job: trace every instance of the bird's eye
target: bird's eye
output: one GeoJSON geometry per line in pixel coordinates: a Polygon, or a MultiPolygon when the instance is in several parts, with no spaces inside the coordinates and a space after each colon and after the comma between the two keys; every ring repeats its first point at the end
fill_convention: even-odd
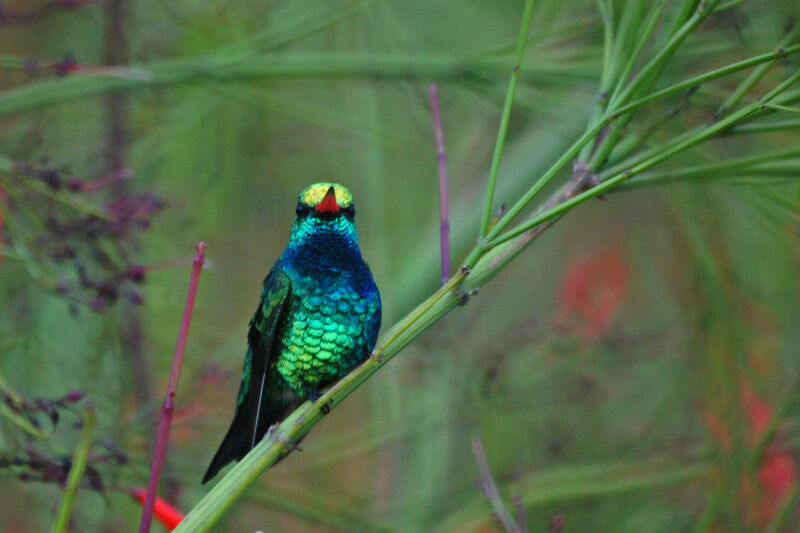
{"type": "Polygon", "coordinates": [[[311,208],[307,206],[302,204],[298,204],[296,211],[298,217],[302,217],[308,214],[311,208]]]}
{"type": "Polygon", "coordinates": [[[354,217],[355,213],[355,209],[354,205],[350,204],[352,205],[346,207],[342,209],[343,213],[349,218],[350,218],[354,217]]]}

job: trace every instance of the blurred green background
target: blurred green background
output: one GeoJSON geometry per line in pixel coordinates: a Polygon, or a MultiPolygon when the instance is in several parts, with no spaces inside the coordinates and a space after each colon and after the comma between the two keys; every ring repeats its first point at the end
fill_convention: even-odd
{"type": "MultiPolygon", "coordinates": [[[[0,260],[0,371],[7,397],[12,389],[32,402],[83,390],[99,414],[90,463],[102,478],[104,490],[80,490],[72,517],[73,531],[134,531],[142,509],[125,491],[146,485],[155,427],[183,307],[195,243],[208,241],[209,268],[202,274],[161,491],[163,497],[186,512],[207,492],[199,481],[232,416],[247,328],[264,276],[287,242],[297,193],[313,181],[340,181],[356,196],[361,247],[383,295],[384,331],[440,284],[437,169],[428,86],[438,82],[450,175],[452,244],[455,266],[473,244],[524,2],[491,0],[381,1],[286,0],[45,2],[3,1],[0,29],[0,158],[58,170],[62,179],[103,180],[116,171],[131,175],[93,190],[57,191],[87,205],[104,206],[143,194],[164,203],[159,212],[143,215],[149,226],[110,236],[102,254],[87,248],[65,262],[43,252],[41,234],[59,235],[45,220],[53,199],[9,186],[0,260]],[[93,288],[76,286],[78,262],[104,275],[138,265],[146,270],[143,283],[124,282],[119,299],[92,307],[93,288]],[[111,97],[80,79],[86,75],[125,87],[111,97]]],[[[318,425],[296,453],[261,476],[214,531],[492,531],[491,507],[481,493],[470,439],[479,436],[505,501],[521,496],[532,531],[557,530],[563,517],[568,531],[761,531],[796,531],[799,372],[797,186],[791,183],[730,187],[698,182],[605,196],[571,212],[471,300],[423,335],[318,425]],[[747,462],[758,445],[767,449],[753,465],[747,462]]],[[[539,0],[535,12],[499,179],[497,202],[511,202],[573,142],[589,119],[602,67],[603,28],[594,2],[539,0]]],[[[47,439],[28,438],[9,415],[0,418],[0,530],[12,532],[48,530],[61,494],[53,473],[30,466],[31,451],[62,467],[78,439],[83,400],[62,407],[56,429],[43,413],[34,415],[47,439]]],[[[665,84],[772,49],[800,11],[796,0],[742,3],[710,19],[687,41],[665,74],[665,84]]],[[[701,94],[663,129],[666,138],[706,120],[735,84],[724,80],[701,94]]],[[[730,138],[679,156],[675,165],[693,165],[739,154],[744,140],[730,138]]],[[[751,149],[795,148],[800,138],[796,129],[754,140],[751,149]]],[[[72,216],[70,203],[51,212],[72,216]]],[[[656,116],[676,102],[647,111],[656,116]]]]}

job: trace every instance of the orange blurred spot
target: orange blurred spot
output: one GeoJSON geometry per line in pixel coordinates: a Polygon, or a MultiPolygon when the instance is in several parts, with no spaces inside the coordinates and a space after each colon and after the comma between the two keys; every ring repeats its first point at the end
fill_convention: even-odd
{"type": "Polygon", "coordinates": [[[759,517],[764,525],[768,524],[779,510],[785,499],[790,493],[795,482],[798,478],[798,469],[796,461],[790,452],[786,450],[779,450],[775,451],[766,451],[763,458],[757,474],[759,484],[761,488],[761,497],[759,503],[759,517]]]}
{"type": "Polygon", "coordinates": [[[627,291],[630,276],[629,267],[621,250],[617,247],[610,247],[596,254],[579,256],[571,260],[567,273],[563,279],[559,295],[560,305],[558,324],[573,328],[586,338],[597,338],[606,333],[627,291]]]}
{"type": "Polygon", "coordinates": [[[740,387],[741,399],[743,408],[748,418],[749,426],[751,430],[750,435],[751,443],[756,444],[765,433],[772,417],[772,407],[768,402],[759,396],[749,384],[745,383],[740,387]]]}
{"type": "MultiPolygon", "coordinates": [[[[164,527],[171,531],[183,520],[184,514],[160,497],[156,497],[154,509],[154,516],[164,527]]],[[[143,505],[146,497],[146,490],[141,488],[135,488],[130,490],[131,496],[141,504],[143,505]]]]}
{"type": "MultiPolygon", "coordinates": [[[[757,470],[755,483],[746,475],[742,475],[740,482],[740,493],[746,505],[742,510],[751,526],[754,520],[759,527],[766,527],[779,511],[798,479],[798,465],[791,451],[782,448],[779,436],[774,436],[762,454],[757,470]]],[[[746,445],[754,448],[764,436],[768,428],[773,415],[773,407],[768,401],[760,396],[749,383],[743,383],[740,387],[740,412],[745,418],[744,426],[746,445]]],[[[731,451],[733,444],[728,426],[717,413],[706,412],[705,417],[706,426],[711,434],[724,450],[731,451]]]]}

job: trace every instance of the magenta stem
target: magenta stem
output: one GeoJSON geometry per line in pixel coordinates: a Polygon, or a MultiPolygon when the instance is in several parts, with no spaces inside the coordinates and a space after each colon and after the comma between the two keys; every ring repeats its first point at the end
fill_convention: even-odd
{"type": "Polygon", "coordinates": [[[449,280],[450,265],[449,234],[448,176],[447,161],[439,106],[438,89],[437,84],[431,84],[430,89],[430,98],[434,124],[438,166],[440,202],[440,237],[442,280],[443,285],[449,280]]]}
{"type": "Polygon", "coordinates": [[[197,252],[194,259],[189,289],[172,362],[166,394],[162,409],[161,417],[159,421],[150,472],[139,531],[143,533],[148,533],[150,529],[162,467],[164,462],[174,409],[174,401],[184,357],[189,328],[193,312],[200,273],[205,259],[204,254],[207,244],[200,241],[197,246],[197,252]]]}

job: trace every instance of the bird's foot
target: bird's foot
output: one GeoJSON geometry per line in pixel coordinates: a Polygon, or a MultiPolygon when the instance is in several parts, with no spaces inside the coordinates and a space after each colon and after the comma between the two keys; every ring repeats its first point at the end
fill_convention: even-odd
{"type": "MultiPolygon", "coordinates": [[[[322,395],[322,393],[317,391],[312,391],[307,394],[308,401],[316,402],[322,395]]],[[[324,416],[330,412],[331,408],[330,402],[327,402],[321,406],[321,410],[324,416]]]]}

